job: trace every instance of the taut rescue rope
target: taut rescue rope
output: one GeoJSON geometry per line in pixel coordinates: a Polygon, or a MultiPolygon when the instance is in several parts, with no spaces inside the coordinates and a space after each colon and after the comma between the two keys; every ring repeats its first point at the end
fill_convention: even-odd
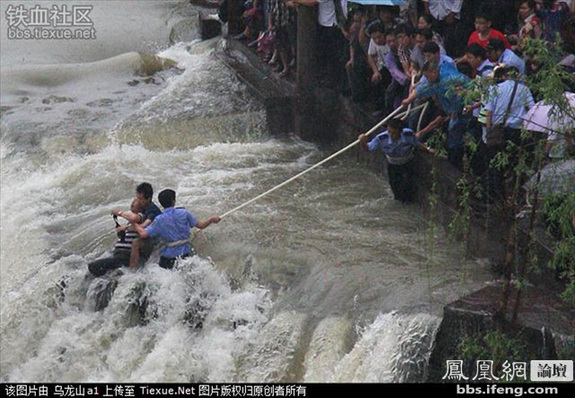
{"type": "MultiPolygon", "coordinates": [[[[244,203],[220,215],[220,220],[235,212],[264,197],[294,181],[307,173],[333,159],[355,146],[359,143],[359,139],[324,159],[289,179],[244,203]]],[[[369,136],[389,120],[395,116],[405,118],[409,113],[426,106],[427,105],[420,105],[413,108],[410,107],[408,110],[400,114],[397,113],[404,107],[401,105],[367,132],[365,134],[369,136]]]]}

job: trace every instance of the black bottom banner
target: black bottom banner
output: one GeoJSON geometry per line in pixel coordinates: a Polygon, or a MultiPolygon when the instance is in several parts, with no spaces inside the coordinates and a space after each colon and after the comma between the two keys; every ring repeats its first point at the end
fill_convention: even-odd
{"type": "Polygon", "coordinates": [[[316,383],[196,383],[192,384],[148,383],[3,383],[1,388],[4,397],[174,397],[323,397],[327,395],[338,396],[367,396],[384,393],[397,394],[425,394],[431,396],[437,394],[441,397],[485,395],[496,395],[516,397],[531,396],[542,396],[575,397],[575,383],[493,384],[457,384],[453,383],[437,384],[401,384],[355,383],[330,384],[316,383]]]}

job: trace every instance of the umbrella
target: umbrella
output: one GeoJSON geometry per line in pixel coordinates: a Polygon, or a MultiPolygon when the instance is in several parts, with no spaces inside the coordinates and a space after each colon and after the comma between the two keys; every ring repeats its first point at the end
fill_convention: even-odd
{"type": "Polygon", "coordinates": [[[551,104],[547,104],[541,101],[536,104],[527,112],[524,118],[524,128],[527,130],[537,132],[567,132],[568,130],[575,129],[575,93],[566,92],[565,94],[568,104],[572,109],[566,113],[561,111],[555,106],[551,104]]]}
{"type": "Polygon", "coordinates": [[[405,5],[406,1],[407,0],[347,0],[350,2],[365,5],[373,5],[392,6],[401,6],[405,5]]]}
{"type": "Polygon", "coordinates": [[[539,183],[537,183],[538,175],[534,175],[524,184],[524,188],[529,191],[533,190],[536,186],[541,197],[549,193],[564,194],[569,194],[575,190],[575,159],[566,159],[561,161],[550,163],[544,166],[540,172],[541,174],[539,183]]]}

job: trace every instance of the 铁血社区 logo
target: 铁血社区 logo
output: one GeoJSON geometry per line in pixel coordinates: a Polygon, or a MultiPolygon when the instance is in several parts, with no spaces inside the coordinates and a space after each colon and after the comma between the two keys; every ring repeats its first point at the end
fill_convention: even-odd
{"type": "Polygon", "coordinates": [[[36,40],[40,39],[49,40],[92,40],[96,38],[96,33],[91,15],[93,9],[92,5],[66,3],[49,5],[44,3],[35,5],[21,4],[10,4],[6,7],[5,15],[8,39],[25,40],[36,40]]]}

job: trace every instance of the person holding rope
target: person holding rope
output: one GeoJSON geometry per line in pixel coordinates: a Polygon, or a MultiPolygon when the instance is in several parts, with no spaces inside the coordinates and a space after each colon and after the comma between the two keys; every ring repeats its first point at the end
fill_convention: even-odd
{"type": "Polygon", "coordinates": [[[430,153],[435,151],[419,142],[414,133],[411,129],[403,127],[403,120],[396,118],[389,120],[387,126],[387,130],[379,134],[368,142],[368,138],[366,134],[359,134],[359,142],[364,149],[372,152],[379,149],[385,154],[388,162],[388,179],[395,199],[404,203],[413,201],[415,194],[415,185],[414,187],[415,175],[414,167],[415,149],[418,147],[430,153]]]}
{"type": "MultiPolygon", "coordinates": [[[[130,226],[143,223],[145,219],[145,215],[143,212],[145,205],[143,201],[138,198],[134,198],[131,203],[130,211],[125,211],[116,209],[112,210],[112,214],[116,223],[116,231],[118,238],[114,246],[113,253],[111,257],[102,258],[88,263],[88,269],[91,274],[97,277],[103,276],[109,271],[125,266],[129,266],[130,259],[134,241],[138,238],[138,233],[130,226]],[[130,224],[123,226],[118,223],[118,216],[128,220],[130,224]]],[[[141,257],[146,260],[149,256],[150,252],[144,252],[141,257]]]]}
{"type": "Polygon", "coordinates": [[[412,91],[407,98],[402,101],[402,105],[407,105],[418,99],[436,97],[443,111],[449,118],[447,142],[448,152],[448,161],[457,168],[461,169],[463,160],[465,136],[470,115],[463,115],[464,102],[463,97],[459,95],[459,92],[470,85],[471,81],[469,77],[461,73],[454,67],[446,63],[441,65],[435,62],[426,61],[422,69],[423,77],[415,90],[412,91]]]}
{"type": "MultiPolygon", "coordinates": [[[[143,221],[143,227],[150,225],[153,221],[161,212],[158,206],[153,202],[153,188],[151,184],[147,182],[142,182],[136,187],[135,198],[141,202],[143,206],[142,212],[144,216],[143,221]]],[[[137,238],[132,242],[132,248],[129,265],[133,269],[137,269],[142,262],[140,258],[140,254],[147,258],[150,256],[157,242],[153,240],[142,241],[141,239],[137,238]]],[[[121,210],[113,210],[112,215],[119,216],[126,218],[121,210]]],[[[135,220],[128,219],[133,225],[135,220]]]]}
{"type": "Polygon", "coordinates": [[[184,208],[179,207],[175,208],[176,198],[176,191],[169,189],[165,189],[159,193],[158,199],[164,210],[162,213],[155,218],[151,225],[144,227],[138,224],[134,226],[136,231],[142,239],[159,237],[164,241],[165,245],[162,250],[160,259],[159,266],[166,269],[172,269],[177,259],[188,257],[195,254],[193,249],[189,241],[190,235],[190,229],[195,227],[203,229],[214,223],[218,223],[221,219],[220,216],[215,215],[203,220],[198,220],[194,215],[184,208]]]}

